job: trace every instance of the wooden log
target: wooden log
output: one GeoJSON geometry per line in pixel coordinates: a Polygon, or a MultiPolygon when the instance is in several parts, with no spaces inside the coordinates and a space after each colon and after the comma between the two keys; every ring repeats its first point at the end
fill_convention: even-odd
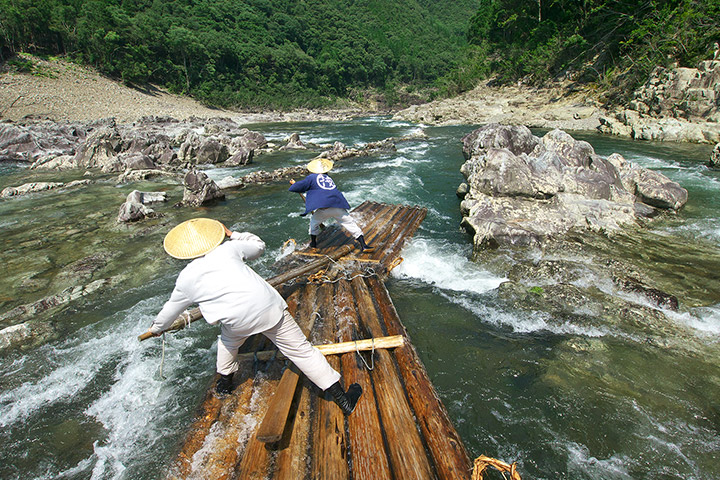
{"type": "Polygon", "coordinates": [[[381,258],[383,253],[390,248],[389,239],[392,239],[392,233],[397,230],[408,221],[412,211],[404,206],[396,211],[392,218],[387,219],[387,220],[383,225],[384,228],[389,223],[389,227],[385,228],[379,232],[373,240],[373,246],[380,247],[375,249],[375,251],[368,254],[369,258],[377,260],[381,258]]]}
{"type": "MultiPolygon", "coordinates": [[[[350,454],[353,480],[364,480],[388,479],[393,477],[382,433],[382,427],[376,406],[375,394],[369,372],[356,353],[349,353],[341,357],[344,388],[353,383],[357,383],[363,388],[363,393],[353,413],[347,418],[350,442],[350,454]]],[[[337,284],[335,301],[338,309],[338,334],[339,340],[347,341],[354,336],[358,336],[360,329],[355,304],[350,287],[347,281],[342,281],[337,284]]]]}
{"type": "MultiPolygon", "coordinates": [[[[348,440],[345,430],[345,418],[339,407],[329,399],[329,394],[324,394],[317,398],[313,432],[313,455],[311,459],[311,478],[316,479],[342,480],[349,478],[348,451],[348,440]]],[[[320,287],[321,308],[324,320],[321,324],[320,334],[326,341],[334,339],[335,322],[333,295],[334,289],[334,284],[325,284],[320,287]]],[[[339,358],[331,357],[327,359],[333,368],[340,370],[339,358]]]]}
{"type": "Polygon", "coordinates": [[[180,479],[185,478],[191,473],[193,456],[201,448],[210,429],[219,416],[222,404],[222,402],[215,394],[211,387],[207,390],[205,398],[201,405],[195,420],[190,428],[185,441],[175,464],[172,468],[169,478],[176,478],[180,479]]]}
{"type": "MultiPolygon", "coordinates": [[[[247,443],[242,453],[242,457],[235,470],[233,478],[240,478],[250,480],[263,480],[267,477],[270,470],[270,451],[265,448],[265,444],[257,440],[255,434],[252,434],[247,443]]],[[[259,391],[257,394],[260,399],[268,398],[277,383],[266,380],[258,387],[259,391]]],[[[254,417],[258,419],[264,415],[267,405],[266,401],[262,400],[257,403],[259,408],[254,417]]],[[[251,403],[248,398],[248,405],[251,403]]]]}
{"type": "MultiPolygon", "coordinates": [[[[295,412],[291,409],[290,419],[286,423],[286,429],[277,447],[280,449],[277,456],[275,478],[293,480],[304,477],[307,469],[306,459],[310,441],[311,396],[318,390],[310,381],[302,377],[300,398],[295,412]]],[[[307,293],[299,305],[297,317],[302,329],[306,320],[312,317],[316,321],[318,310],[317,285],[307,284],[303,290],[307,293]]],[[[310,338],[312,332],[308,331],[306,335],[310,338]]]]}
{"type": "MultiPolygon", "coordinates": [[[[439,479],[468,479],[472,470],[472,464],[462,440],[454,427],[427,374],[412,344],[408,341],[404,348],[395,350],[395,355],[408,392],[408,396],[420,422],[424,437],[432,456],[439,479]]],[[[388,333],[399,335],[407,335],[385,286],[376,279],[368,279],[368,283],[375,297],[388,333]]]]}
{"type": "MultiPolygon", "coordinates": [[[[396,478],[434,478],[434,473],[428,459],[410,406],[401,381],[390,353],[386,350],[379,350],[372,375],[376,386],[375,392],[389,451],[392,468],[396,478]]],[[[372,336],[380,336],[384,335],[377,313],[368,289],[362,278],[356,278],[350,282],[355,297],[361,322],[372,336]]]]}
{"type": "Polygon", "coordinates": [[[385,242],[385,248],[375,253],[372,258],[380,260],[382,264],[387,264],[396,258],[408,238],[412,237],[425,214],[417,208],[408,208],[402,224],[398,222],[392,232],[389,232],[385,242]],[[420,222],[418,220],[420,217],[420,222]]]}
{"type": "Polygon", "coordinates": [[[390,262],[399,256],[401,250],[405,244],[415,233],[426,216],[427,210],[423,208],[415,210],[412,220],[406,225],[404,229],[398,230],[395,234],[400,240],[395,242],[392,248],[390,248],[379,254],[378,258],[381,258],[383,262],[390,262]]]}
{"type": "MultiPolygon", "coordinates": [[[[351,236],[343,229],[339,228],[332,233],[327,235],[318,237],[318,246],[321,248],[326,248],[332,245],[350,242],[350,245],[354,247],[354,242],[351,236]]],[[[383,218],[379,215],[384,215],[391,210],[398,207],[397,206],[385,205],[378,205],[379,211],[373,218],[383,218]]],[[[354,209],[352,214],[356,214],[358,209],[354,209]]],[[[366,233],[364,228],[363,230],[364,234],[366,233]]],[[[369,238],[367,235],[365,239],[369,238]]]]}

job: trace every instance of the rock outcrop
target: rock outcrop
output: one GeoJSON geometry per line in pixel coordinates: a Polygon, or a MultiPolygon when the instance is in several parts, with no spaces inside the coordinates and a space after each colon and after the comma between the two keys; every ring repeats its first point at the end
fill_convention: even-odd
{"type": "Polygon", "coordinates": [[[708,163],[708,166],[712,168],[720,168],[720,143],[719,143],[717,144],[716,144],[711,154],[711,156],[708,163]]]}
{"type": "Polygon", "coordinates": [[[175,205],[178,206],[189,206],[196,207],[210,202],[216,200],[221,200],[225,198],[224,194],[215,182],[204,173],[193,169],[186,174],[184,181],[184,191],[183,200],[175,205]]]}
{"type": "Polygon", "coordinates": [[[652,216],[656,209],[678,210],[687,202],[687,191],[661,174],[631,164],[617,153],[606,159],[597,155],[589,143],[576,140],[562,130],[553,130],[541,138],[535,137],[525,126],[506,126],[491,124],[475,130],[463,138],[463,150],[466,160],[461,170],[467,181],[458,188],[464,227],[474,234],[475,247],[479,249],[509,244],[529,245],[542,244],[545,240],[578,228],[610,232],[635,224],[640,216],[652,216]]]}
{"type": "Polygon", "coordinates": [[[119,212],[117,221],[120,223],[126,223],[141,220],[148,217],[157,216],[154,210],[146,206],[153,203],[168,201],[166,192],[142,192],[134,189],[127,197],[126,200],[121,206],[119,212]]]}
{"type": "Polygon", "coordinates": [[[60,182],[34,182],[28,183],[15,187],[7,187],[0,192],[0,198],[14,197],[47,190],[57,189],[62,187],[69,188],[82,185],[87,185],[93,181],[86,179],[84,180],[77,180],[66,183],[60,182]]]}
{"type": "Polygon", "coordinates": [[[638,139],[680,142],[713,143],[720,142],[720,60],[707,60],[700,63],[697,68],[667,68],[659,67],[654,70],[646,84],[634,93],[634,98],[627,107],[600,118],[599,130],[604,133],[628,136],[638,139]]]}

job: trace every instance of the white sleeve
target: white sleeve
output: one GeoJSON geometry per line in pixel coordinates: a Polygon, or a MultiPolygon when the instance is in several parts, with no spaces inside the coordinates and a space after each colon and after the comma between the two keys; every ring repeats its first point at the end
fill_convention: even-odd
{"type": "Polygon", "coordinates": [[[193,302],[180,290],[176,286],[173,291],[170,298],[165,304],[151,326],[149,330],[155,334],[161,333],[169,328],[177,317],[193,302]]]}
{"type": "Polygon", "coordinates": [[[233,240],[232,244],[236,250],[242,254],[244,260],[253,260],[261,256],[265,250],[265,243],[257,236],[249,232],[232,232],[230,239],[233,240]]]}

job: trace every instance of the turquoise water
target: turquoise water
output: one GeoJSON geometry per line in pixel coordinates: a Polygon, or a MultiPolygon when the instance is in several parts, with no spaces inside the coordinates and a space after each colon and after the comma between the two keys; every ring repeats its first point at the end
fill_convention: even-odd
{"type": "MultiPolygon", "coordinates": [[[[470,235],[461,230],[456,188],[462,180],[461,139],[473,126],[425,127],[374,117],[339,123],[264,124],[250,126],[276,142],[297,131],[304,142],[358,144],[411,134],[421,128],[429,138],[400,143],[396,152],[341,161],[332,175],[354,207],[365,200],[423,205],[429,213],[387,284],[399,314],[472,457],[482,454],[517,463],[523,478],[623,479],[636,478],[720,478],[718,335],[720,331],[720,195],[720,174],[704,167],[712,147],[636,142],[588,134],[574,135],[590,142],[602,156],[616,151],[645,166],[661,171],[690,191],[690,202],[678,215],[656,221],[642,234],[588,241],[583,261],[598,263],[609,257],[631,263],[680,299],[679,312],[660,312],[667,318],[656,327],[595,314],[563,316],[508,300],[498,290],[516,264],[542,258],[547,252],[506,250],[484,253],[473,260],[470,235]]],[[[176,209],[171,206],[183,197],[180,184],[155,182],[116,186],[113,176],[103,176],[88,186],[0,201],[0,231],[5,247],[0,256],[5,272],[0,281],[0,314],[59,292],[73,284],[112,278],[111,285],[47,316],[55,333],[42,344],[0,356],[0,478],[160,478],[167,470],[213,374],[216,329],[201,322],[168,338],[161,378],[161,343],[136,341],[162,306],[183,263],[163,255],[161,239],[172,225],[191,217],[208,216],[262,236],[269,248],[264,257],[252,266],[268,277],[286,239],[307,239],[307,219],[301,216],[301,200],[278,184],[229,191],[225,201],[208,208],[176,209]],[[168,191],[169,203],[153,207],[165,216],[136,225],[120,226],[114,222],[120,205],[131,190],[168,191]],[[97,260],[93,271],[69,278],[63,272],[89,256],[97,260]]],[[[315,154],[301,151],[259,156],[251,167],[208,169],[211,178],[302,164],[315,154]]],[[[81,178],[83,172],[37,174],[15,165],[0,165],[0,188],[31,180],[64,181],[81,178]]],[[[615,293],[602,273],[590,268],[579,284],[610,294],[615,293]]],[[[4,320],[2,327],[33,319],[17,317],[4,320]]]]}

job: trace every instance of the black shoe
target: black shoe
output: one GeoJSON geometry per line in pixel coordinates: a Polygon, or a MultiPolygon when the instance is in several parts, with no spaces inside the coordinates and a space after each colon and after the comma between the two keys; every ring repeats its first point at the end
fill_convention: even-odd
{"type": "Polygon", "coordinates": [[[310,235],[311,238],[309,247],[312,248],[317,248],[317,235],[310,235]]]}
{"type": "Polygon", "coordinates": [[[231,393],[233,389],[233,373],[226,375],[220,375],[220,377],[217,381],[216,386],[216,393],[221,396],[227,395],[231,393]]]}
{"type": "Polygon", "coordinates": [[[339,380],[325,391],[328,392],[332,395],[334,401],[341,409],[346,416],[353,412],[358,401],[362,393],[362,388],[359,384],[355,383],[349,386],[347,392],[344,392],[339,382],[339,380]]]}
{"type": "Polygon", "coordinates": [[[364,235],[360,235],[356,240],[357,240],[360,246],[361,253],[362,252],[372,252],[374,251],[374,247],[366,244],[365,242],[364,235]]]}

